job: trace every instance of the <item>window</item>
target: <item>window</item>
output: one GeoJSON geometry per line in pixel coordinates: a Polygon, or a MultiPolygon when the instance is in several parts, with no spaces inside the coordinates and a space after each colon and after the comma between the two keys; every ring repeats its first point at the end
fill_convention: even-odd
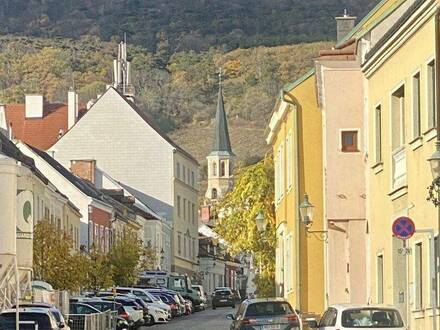
{"type": "Polygon", "coordinates": [[[290,132],[286,140],[287,156],[287,187],[289,190],[292,186],[292,177],[293,171],[292,166],[293,156],[292,158],[293,150],[292,136],[290,132]]]}
{"type": "Polygon", "coordinates": [[[188,222],[191,222],[191,203],[188,199],[187,205],[187,209],[188,217],[187,215],[188,222]]]}
{"type": "Polygon", "coordinates": [[[418,73],[412,77],[412,99],[413,121],[413,137],[414,139],[418,137],[420,137],[421,133],[420,112],[420,73],[418,73]]]}
{"type": "Polygon", "coordinates": [[[176,175],[179,180],[181,175],[180,172],[180,164],[181,163],[177,162],[176,167],[176,175]]]}
{"type": "Polygon", "coordinates": [[[285,187],[285,177],[284,154],[284,147],[285,146],[281,145],[278,152],[279,154],[279,179],[279,188],[280,186],[279,197],[280,199],[283,198],[285,187]]]}
{"type": "Polygon", "coordinates": [[[187,257],[187,240],[185,234],[184,237],[184,257],[187,257]]]}
{"type": "Polygon", "coordinates": [[[217,190],[218,189],[214,188],[212,190],[212,194],[211,192],[212,199],[217,199],[217,190]]]}
{"type": "Polygon", "coordinates": [[[212,163],[212,174],[213,176],[217,176],[217,164],[214,160],[212,163]]]}
{"type": "Polygon", "coordinates": [[[192,217],[192,224],[195,224],[195,216],[196,218],[195,211],[195,205],[196,204],[192,203],[192,213],[191,211],[192,217]]]}
{"type": "Polygon", "coordinates": [[[182,234],[178,233],[178,255],[181,255],[181,235],[182,234]]]}
{"type": "Polygon", "coordinates": [[[221,177],[225,177],[226,175],[226,163],[223,159],[220,163],[220,175],[221,177]]]}
{"type": "Polygon", "coordinates": [[[195,243],[196,241],[193,237],[192,242],[193,258],[195,261],[196,257],[196,252],[197,254],[196,249],[196,245],[195,243]]]}
{"type": "Polygon", "coordinates": [[[334,327],[336,324],[337,315],[337,311],[333,308],[329,308],[325,313],[322,318],[319,324],[319,327],[334,327]]]}
{"type": "Polygon", "coordinates": [[[383,266],[384,268],[383,259],[383,255],[379,255],[378,257],[377,255],[377,303],[382,304],[384,301],[384,271],[383,266]]]}
{"type": "Polygon", "coordinates": [[[94,241],[94,237],[93,232],[94,227],[93,222],[89,221],[89,247],[91,247],[94,241]]]}
{"type": "Polygon", "coordinates": [[[404,86],[402,86],[392,94],[391,110],[392,132],[392,150],[394,151],[398,149],[404,145],[405,141],[405,130],[404,132],[405,124],[405,99],[404,86]]]}
{"type": "Polygon", "coordinates": [[[435,59],[428,64],[427,69],[427,95],[428,125],[428,129],[432,128],[436,126],[436,88],[435,63],[435,59]]]}
{"type": "Polygon", "coordinates": [[[343,310],[341,317],[342,325],[345,328],[401,328],[404,326],[400,314],[397,310],[393,309],[385,309],[363,308],[361,309],[358,308],[354,309],[343,310]]]}
{"type": "Polygon", "coordinates": [[[359,151],[358,148],[358,131],[342,131],[341,134],[341,151],[344,152],[355,152],[359,151]]]}
{"type": "Polygon", "coordinates": [[[382,161],[382,116],[381,105],[378,105],[375,109],[375,156],[376,164],[381,163],[382,161]]]}
{"type": "Polygon", "coordinates": [[[190,184],[190,170],[188,167],[187,172],[187,183],[190,184]]]}
{"type": "Polygon", "coordinates": [[[292,240],[292,234],[289,234],[286,239],[286,244],[285,248],[286,250],[285,256],[286,254],[285,260],[286,264],[285,269],[286,282],[285,280],[286,285],[286,289],[289,293],[293,288],[292,277],[294,272],[293,270],[293,266],[292,259],[293,261],[292,248],[293,243],[292,240]]]}
{"type": "Polygon", "coordinates": [[[178,194],[177,199],[177,214],[180,218],[181,214],[181,198],[178,194]]]}
{"type": "Polygon", "coordinates": [[[415,281],[414,285],[415,295],[415,309],[420,311],[423,307],[423,272],[422,243],[418,243],[415,245],[414,258],[415,256],[415,261],[414,265],[415,269],[415,281]]]}
{"type": "Polygon", "coordinates": [[[279,177],[280,177],[279,168],[279,160],[278,155],[277,153],[274,157],[274,161],[275,179],[275,202],[279,202],[279,198],[280,192],[279,193],[280,188],[279,177]]]}
{"type": "Polygon", "coordinates": [[[186,182],[186,169],[184,165],[183,166],[183,172],[182,170],[183,174],[183,181],[186,182]]]}
{"type": "Polygon", "coordinates": [[[186,201],[186,200],[184,197],[183,202],[183,217],[185,221],[186,219],[187,214],[186,211],[186,204],[187,206],[186,201]]]}
{"type": "Polygon", "coordinates": [[[195,175],[194,171],[191,171],[191,186],[194,187],[195,187],[195,175]]]}

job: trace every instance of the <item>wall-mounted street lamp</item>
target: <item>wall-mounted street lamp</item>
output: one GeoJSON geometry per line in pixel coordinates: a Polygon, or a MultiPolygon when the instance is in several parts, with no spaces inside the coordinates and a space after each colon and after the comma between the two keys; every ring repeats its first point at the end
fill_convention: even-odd
{"type": "Polygon", "coordinates": [[[265,216],[262,210],[260,210],[257,215],[255,221],[256,219],[256,222],[257,228],[259,232],[263,232],[265,231],[267,226],[267,222],[265,218],[265,216]]]}
{"type": "Polygon", "coordinates": [[[299,205],[300,214],[302,223],[305,227],[307,235],[308,234],[318,234],[320,235],[322,240],[327,241],[328,237],[328,231],[320,230],[310,230],[310,229],[313,224],[313,215],[314,207],[312,203],[310,202],[307,193],[306,195],[305,193],[303,202],[299,205]]]}

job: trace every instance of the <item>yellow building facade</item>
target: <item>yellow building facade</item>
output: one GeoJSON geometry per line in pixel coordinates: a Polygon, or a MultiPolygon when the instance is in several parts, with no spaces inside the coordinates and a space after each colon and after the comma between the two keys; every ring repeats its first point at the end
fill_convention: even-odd
{"type": "Polygon", "coordinates": [[[366,102],[365,110],[368,121],[367,217],[370,238],[369,249],[369,264],[370,302],[391,304],[400,308],[411,329],[432,329],[433,304],[435,306],[435,237],[438,233],[437,222],[437,211],[431,202],[427,201],[428,192],[427,187],[432,183],[432,176],[428,159],[434,151],[436,134],[435,125],[435,50],[436,40],[435,25],[436,1],[413,1],[411,5],[394,25],[368,53],[363,64],[363,70],[366,80],[366,102]],[[392,235],[392,222],[400,216],[407,216],[415,222],[416,234],[405,243],[392,235]]]}
{"type": "Polygon", "coordinates": [[[325,307],[325,258],[324,241],[320,234],[307,234],[304,226],[301,222],[299,207],[304,198],[304,193],[308,194],[310,202],[314,205],[313,230],[323,230],[323,190],[322,139],[321,114],[317,104],[315,71],[311,71],[292,84],[285,87],[274,109],[269,125],[267,143],[271,145],[273,150],[275,170],[275,196],[278,246],[276,256],[276,275],[277,295],[286,298],[292,305],[306,313],[321,314],[325,307]]]}

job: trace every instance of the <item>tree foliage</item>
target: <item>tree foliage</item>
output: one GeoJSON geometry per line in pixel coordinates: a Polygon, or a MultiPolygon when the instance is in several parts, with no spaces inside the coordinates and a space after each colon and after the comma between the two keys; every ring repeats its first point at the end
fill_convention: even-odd
{"type": "Polygon", "coordinates": [[[256,280],[257,289],[260,296],[268,296],[273,295],[274,284],[276,236],[275,227],[274,196],[274,176],[273,159],[269,156],[261,161],[240,171],[233,190],[225,196],[216,208],[219,210],[219,219],[214,230],[227,242],[229,252],[235,254],[244,252],[253,254],[255,257],[256,266],[261,269],[256,280]],[[257,228],[255,219],[260,211],[263,213],[268,224],[266,231],[260,233],[257,228]]]}

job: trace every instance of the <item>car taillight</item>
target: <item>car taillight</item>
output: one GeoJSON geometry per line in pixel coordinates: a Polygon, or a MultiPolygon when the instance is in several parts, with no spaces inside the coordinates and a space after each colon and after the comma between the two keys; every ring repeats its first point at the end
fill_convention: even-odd
{"type": "Polygon", "coordinates": [[[287,321],[292,322],[298,322],[298,318],[297,315],[293,314],[288,314],[290,315],[287,315],[284,317],[287,321]]]}
{"type": "Polygon", "coordinates": [[[127,320],[129,319],[129,316],[127,312],[123,312],[119,314],[119,316],[127,320]]]}
{"type": "Polygon", "coordinates": [[[172,303],[171,308],[176,309],[179,307],[175,304],[173,304],[172,303]]]}
{"type": "Polygon", "coordinates": [[[244,318],[242,321],[243,325],[250,325],[255,324],[257,320],[255,319],[244,318]]]}

